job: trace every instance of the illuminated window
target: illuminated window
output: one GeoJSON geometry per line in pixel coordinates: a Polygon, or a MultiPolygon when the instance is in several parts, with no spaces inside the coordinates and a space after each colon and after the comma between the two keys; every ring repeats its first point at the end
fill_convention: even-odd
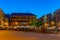
{"type": "Polygon", "coordinates": [[[23,25],[25,25],[25,22],[22,22],[23,25]]]}
{"type": "Polygon", "coordinates": [[[17,24],[17,22],[14,23],[17,24]]]}

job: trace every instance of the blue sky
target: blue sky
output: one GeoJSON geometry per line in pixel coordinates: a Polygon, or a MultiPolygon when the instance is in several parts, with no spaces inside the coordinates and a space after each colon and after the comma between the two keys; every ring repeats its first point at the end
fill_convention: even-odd
{"type": "Polygon", "coordinates": [[[37,15],[38,18],[49,13],[53,12],[58,9],[60,8],[60,0],[0,0],[0,9],[1,7],[3,11],[7,14],[7,13],[11,14],[13,12],[30,12],[37,15]]]}

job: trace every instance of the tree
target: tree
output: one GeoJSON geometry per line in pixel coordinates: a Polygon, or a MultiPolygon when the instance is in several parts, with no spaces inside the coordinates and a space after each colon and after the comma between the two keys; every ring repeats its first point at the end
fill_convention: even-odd
{"type": "Polygon", "coordinates": [[[42,26],[42,21],[40,21],[36,23],[36,27],[38,27],[42,26]]]}
{"type": "Polygon", "coordinates": [[[37,32],[39,32],[37,31],[42,28],[39,26],[42,26],[42,21],[36,22],[32,21],[30,25],[33,26],[34,26],[34,31],[37,32]]]}
{"type": "Polygon", "coordinates": [[[30,25],[35,27],[36,26],[36,22],[33,20],[30,25]]]}
{"type": "Polygon", "coordinates": [[[42,21],[34,22],[33,20],[30,25],[35,27],[39,27],[42,26],[42,21]]]}

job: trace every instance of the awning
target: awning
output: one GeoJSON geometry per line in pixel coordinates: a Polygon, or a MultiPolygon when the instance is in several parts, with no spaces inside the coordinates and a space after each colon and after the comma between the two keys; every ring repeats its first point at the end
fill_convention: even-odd
{"type": "Polygon", "coordinates": [[[59,30],[60,28],[60,27],[58,28],[59,30]]]}
{"type": "Polygon", "coordinates": [[[48,27],[50,28],[46,28],[49,29],[55,29],[57,27],[48,27]]]}

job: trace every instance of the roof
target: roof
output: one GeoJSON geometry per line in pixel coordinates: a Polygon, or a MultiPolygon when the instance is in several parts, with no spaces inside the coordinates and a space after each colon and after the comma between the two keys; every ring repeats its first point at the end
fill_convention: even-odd
{"type": "Polygon", "coordinates": [[[53,13],[60,12],[60,9],[58,9],[53,13]]]}
{"type": "Polygon", "coordinates": [[[12,15],[21,16],[19,15],[24,16],[37,16],[31,13],[13,13],[10,15],[12,15]]]}
{"type": "Polygon", "coordinates": [[[60,9],[55,10],[58,11],[60,11],[60,9]]]}
{"type": "Polygon", "coordinates": [[[5,14],[5,15],[9,20],[11,15],[10,14],[5,14]]]}

